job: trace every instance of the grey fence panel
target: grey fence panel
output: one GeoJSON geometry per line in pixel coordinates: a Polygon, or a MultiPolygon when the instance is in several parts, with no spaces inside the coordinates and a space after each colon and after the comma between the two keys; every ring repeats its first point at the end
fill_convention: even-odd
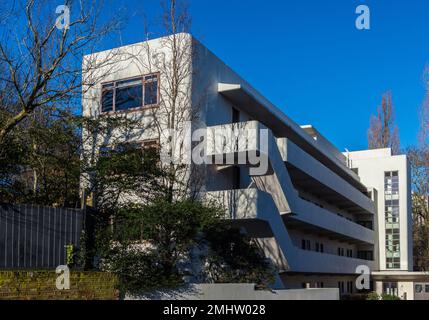
{"type": "Polygon", "coordinates": [[[45,207],[25,205],[0,205],[0,269],[36,269],[55,268],[59,265],[65,264],[67,259],[66,250],[66,245],[72,244],[77,250],[80,246],[80,241],[83,228],[84,228],[86,215],[84,210],[45,207]]]}

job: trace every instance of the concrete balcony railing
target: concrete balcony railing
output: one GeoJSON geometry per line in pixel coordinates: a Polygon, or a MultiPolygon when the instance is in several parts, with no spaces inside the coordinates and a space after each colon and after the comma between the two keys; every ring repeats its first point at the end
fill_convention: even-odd
{"type": "MultiPolygon", "coordinates": [[[[360,265],[366,265],[372,267],[373,262],[359,259],[338,256],[326,253],[322,253],[302,250],[294,245],[271,196],[268,194],[257,189],[245,189],[241,190],[233,190],[209,192],[206,193],[204,199],[222,206],[225,210],[225,218],[231,219],[245,223],[251,221],[255,222],[259,221],[259,229],[265,228],[264,222],[269,226],[269,234],[265,231],[258,231],[258,233],[262,233],[265,239],[273,238],[272,241],[264,241],[263,245],[265,250],[273,261],[275,261],[280,270],[286,271],[286,265],[288,270],[298,272],[316,272],[339,273],[345,272],[350,273],[355,273],[356,267],[360,265]]],[[[330,221],[330,223],[334,223],[339,221],[330,221]]],[[[353,223],[346,220],[345,223],[353,223]]]]}
{"type": "Polygon", "coordinates": [[[326,209],[320,207],[303,199],[299,198],[296,205],[298,214],[291,217],[291,218],[307,224],[333,233],[335,239],[335,234],[348,238],[353,241],[354,240],[373,245],[375,242],[375,235],[374,231],[338,215],[326,209]]]}
{"type": "Polygon", "coordinates": [[[292,136],[294,141],[298,146],[329,167],[339,175],[343,177],[348,181],[358,187],[364,187],[361,183],[358,175],[347,167],[344,162],[340,160],[338,154],[334,154],[318,141],[314,139],[299,126],[290,119],[265,98],[244,82],[238,83],[218,83],[218,92],[235,105],[244,110],[256,119],[265,119],[277,136],[283,137],[292,136]]]}
{"type": "Polygon", "coordinates": [[[363,264],[370,265],[371,261],[336,256],[308,251],[303,251],[294,246],[287,229],[284,219],[296,219],[322,231],[329,230],[334,238],[350,240],[374,245],[374,232],[301,198],[293,183],[279,148],[277,140],[269,129],[256,121],[224,125],[207,128],[207,158],[218,165],[220,160],[222,165],[248,165],[250,176],[256,187],[255,189],[239,190],[232,190],[207,193],[207,198],[215,199],[226,208],[226,216],[231,219],[256,222],[262,220],[271,232],[265,238],[273,237],[275,240],[268,245],[271,252],[282,252],[289,270],[304,272],[309,268],[314,268],[313,272],[320,271],[319,266],[314,266],[315,262],[323,264],[322,268],[328,272],[345,272],[345,265],[348,272],[354,273],[353,268],[363,264]]]}
{"type": "Polygon", "coordinates": [[[375,210],[373,201],[367,196],[325,166],[293,143],[289,139],[281,138],[276,140],[283,159],[286,163],[290,164],[301,173],[302,181],[303,186],[307,188],[319,189],[322,193],[329,195],[330,199],[335,199],[337,203],[341,203],[344,208],[358,212],[374,214],[375,210]]]}
{"type": "Polygon", "coordinates": [[[244,189],[242,190],[233,190],[209,192],[204,194],[204,200],[222,206],[225,210],[225,218],[234,220],[234,222],[246,227],[247,231],[251,237],[256,238],[261,248],[263,248],[264,252],[275,264],[279,271],[288,271],[290,267],[286,258],[286,254],[291,257],[294,256],[295,248],[287,230],[271,195],[257,189],[244,189]]]}
{"type": "MultiPolygon", "coordinates": [[[[293,214],[295,219],[346,237],[370,244],[374,244],[374,232],[356,223],[339,216],[337,214],[303,199],[299,195],[292,182],[277,141],[269,129],[256,121],[250,121],[244,123],[221,125],[208,128],[207,155],[212,161],[216,157],[220,160],[229,160],[231,165],[237,163],[240,155],[248,159],[240,164],[251,162],[255,165],[259,160],[260,168],[267,168],[256,175],[251,176],[258,189],[269,193],[281,214],[293,214]]],[[[348,190],[370,209],[372,205],[371,200],[349,185],[347,189],[346,183],[315,160],[314,174],[322,176],[321,180],[328,184],[329,177],[335,180],[331,184],[340,184],[336,187],[339,193],[340,187],[348,190]],[[317,173],[318,169],[325,173],[317,173]]],[[[298,147],[296,151],[289,148],[288,156],[292,157],[293,152],[302,153],[298,147]]],[[[242,207],[246,208],[248,205],[236,204],[237,209],[242,207]]],[[[245,198],[244,194],[240,194],[241,199],[245,198]]],[[[283,146],[283,153],[287,151],[283,146]]]]}
{"type": "MultiPolygon", "coordinates": [[[[231,219],[257,219],[261,218],[261,213],[264,212],[264,218],[268,215],[277,215],[278,211],[270,194],[261,191],[257,189],[244,189],[240,190],[233,190],[210,192],[206,193],[206,200],[215,201],[217,205],[224,207],[226,211],[226,218],[231,219]]],[[[290,219],[298,220],[306,224],[327,232],[332,233],[334,239],[336,234],[341,238],[348,238],[352,241],[357,241],[368,244],[374,244],[375,235],[373,231],[345,218],[341,217],[300,198],[298,205],[301,209],[299,214],[291,216],[290,219]]]]}
{"type": "Polygon", "coordinates": [[[257,219],[261,217],[257,215],[263,211],[269,211],[273,214],[279,214],[270,195],[257,189],[241,189],[239,190],[233,190],[209,192],[205,193],[205,201],[213,202],[217,205],[222,206],[225,210],[225,219],[240,220],[257,219]]]}
{"type": "Polygon", "coordinates": [[[373,270],[374,265],[373,261],[359,259],[334,255],[325,253],[321,253],[312,251],[308,251],[300,249],[297,249],[295,257],[297,261],[299,272],[319,273],[339,273],[352,274],[356,273],[357,267],[362,266],[366,266],[373,270]]]}

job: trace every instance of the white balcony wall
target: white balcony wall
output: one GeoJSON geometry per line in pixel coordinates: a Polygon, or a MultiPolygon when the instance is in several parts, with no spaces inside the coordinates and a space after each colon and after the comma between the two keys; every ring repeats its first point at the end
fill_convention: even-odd
{"type": "Polygon", "coordinates": [[[226,191],[210,192],[206,194],[207,201],[214,201],[225,208],[227,218],[241,220],[258,220],[268,222],[275,242],[264,242],[269,247],[263,248],[268,252],[273,253],[277,252],[277,255],[272,255],[271,258],[275,258],[277,266],[288,266],[288,271],[301,272],[351,273],[355,273],[356,267],[360,265],[366,265],[372,268],[373,262],[359,259],[338,256],[330,254],[302,250],[294,245],[292,240],[276,207],[270,195],[256,189],[247,189],[245,190],[230,190],[226,191]]]}
{"type": "Polygon", "coordinates": [[[278,210],[282,214],[295,214],[295,218],[325,230],[328,230],[370,244],[374,244],[374,232],[325,209],[319,207],[299,197],[297,192],[294,187],[278,148],[277,143],[270,130],[256,121],[250,121],[250,122],[217,126],[208,128],[207,151],[208,158],[216,158],[223,159],[224,154],[234,160],[233,155],[238,154],[242,155],[253,154],[260,158],[260,162],[267,161],[269,170],[264,174],[256,175],[250,174],[257,185],[258,189],[265,191],[271,195],[278,210]],[[260,136],[261,130],[265,130],[265,138],[260,136]],[[217,135],[216,132],[224,132],[224,136],[217,135]],[[250,134],[242,134],[247,131],[254,132],[250,134]],[[255,131],[258,136],[253,136],[255,131]]]}
{"type": "Polygon", "coordinates": [[[329,169],[313,157],[298,147],[288,139],[284,138],[277,139],[280,152],[284,161],[291,164],[342,196],[348,199],[349,201],[354,203],[368,213],[374,214],[375,208],[372,200],[329,169]]]}

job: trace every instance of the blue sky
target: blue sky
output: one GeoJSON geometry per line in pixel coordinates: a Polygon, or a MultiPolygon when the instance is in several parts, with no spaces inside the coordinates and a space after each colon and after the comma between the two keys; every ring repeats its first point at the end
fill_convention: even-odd
{"type": "MultiPolygon", "coordinates": [[[[418,121],[418,112],[424,97],[423,70],[429,62],[429,1],[415,0],[402,1],[382,0],[286,0],[218,0],[214,1],[200,0],[188,0],[193,21],[193,34],[222,59],[290,117],[299,124],[312,124],[340,149],[359,150],[367,147],[366,134],[371,113],[375,113],[383,92],[391,90],[395,107],[402,148],[417,143],[418,121]],[[371,11],[371,30],[360,31],[355,28],[355,9],[360,4],[368,5],[371,11]]],[[[154,22],[159,16],[158,0],[119,0],[111,8],[125,7],[130,18],[120,37],[124,44],[138,42],[144,39],[142,11],[154,22]]]]}

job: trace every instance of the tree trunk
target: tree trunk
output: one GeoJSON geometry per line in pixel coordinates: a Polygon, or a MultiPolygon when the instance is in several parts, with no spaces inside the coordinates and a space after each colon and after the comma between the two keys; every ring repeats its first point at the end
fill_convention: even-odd
{"type": "Polygon", "coordinates": [[[0,145],[3,143],[8,133],[17,125],[23,120],[25,119],[25,118],[28,114],[26,110],[23,110],[15,116],[8,120],[4,126],[0,131],[0,145]]]}

